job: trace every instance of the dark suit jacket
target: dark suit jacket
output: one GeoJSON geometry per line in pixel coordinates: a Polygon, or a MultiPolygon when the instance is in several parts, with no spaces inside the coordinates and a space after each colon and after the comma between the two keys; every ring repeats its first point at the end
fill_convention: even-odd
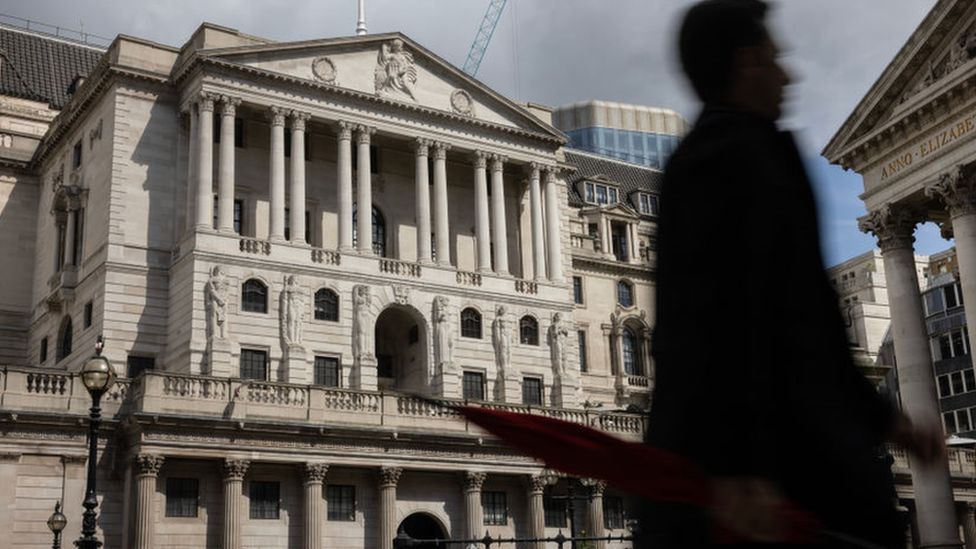
{"type": "MultiPolygon", "coordinates": [[[[667,164],[661,197],[656,312],[652,349],[656,362],[656,379],[647,442],[683,454],[715,476],[760,476],[778,483],[790,498],[818,514],[831,527],[887,544],[905,541],[894,508],[890,477],[877,452],[894,417],[892,408],[854,367],[836,295],[828,281],[821,255],[815,200],[801,158],[790,134],[757,117],[717,107],[707,107],[667,164]]],[[[681,519],[704,525],[705,517],[686,509],[671,517],[672,509],[659,508],[658,521],[652,516],[644,521],[645,530],[675,546],[681,519]]]]}

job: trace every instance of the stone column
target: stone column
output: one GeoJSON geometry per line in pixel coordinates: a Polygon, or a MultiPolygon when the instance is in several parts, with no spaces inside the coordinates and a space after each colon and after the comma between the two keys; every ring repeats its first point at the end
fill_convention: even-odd
{"type": "Polygon", "coordinates": [[[197,102],[198,111],[196,144],[197,148],[196,164],[197,168],[195,199],[195,229],[213,230],[213,122],[214,100],[213,95],[202,93],[197,102]]]}
{"type": "Polygon", "coordinates": [[[303,465],[304,483],[304,540],[303,549],[322,549],[323,535],[323,482],[328,470],[328,465],[320,463],[307,463],[303,465]]]}
{"type": "Polygon", "coordinates": [[[545,259],[545,250],[543,226],[543,214],[540,184],[540,165],[536,163],[531,163],[529,181],[530,189],[530,209],[533,267],[534,280],[539,281],[544,280],[546,276],[545,259]]]}
{"type": "Polygon", "coordinates": [[[380,467],[380,523],[379,548],[391,548],[396,534],[396,488],[403,470],[399,467],[380,467]]]}
{"type": "Polygon", "coordinates": [[[337,142],[338,140],[337,167],[338,195],[337,199],[338,207],[338,247],[340,251],[348,252],[353,250],[353,240],[352,235],[353,231],[352,216],[353,202],[351,152],[352,125],[341,120],[338,124],[337,142]]]}
{"type": "Polygon", "coordinates": [[[77,216],[79,212],[69,204],[67,212],[65,229],[63,261],[63,267],[66,267],[75,265],[75,248],[77,216]]]}
{"type": "Polygon", "coordinates": [[[291,111],[291,122],[290,205],[290,242],[298,244],[305,244],[305,206],[306,187],[305,164],[305,135],[306,123],[310,117],[309,113],[297,111],[291,111]]]}
{"type": "Polygon", "coordinates": [[[976,549],[976,503],[972,502],[967,502],[962,504],[959,512],[958,519],[963,531],[965,549],[976,549]]]}
{"type": "MultiPolygon", "coordinates": [[[[603,497],[606,486],[606,482],[601,480],[589,479],[584,479],[583,483],[589,486],[590,490],[590,498],[587,503],[587,536],[600,537],[606,535],[604,524],[603,501],[603,497]]],[[[606,549],[607,545],[606,540],[599,540],[594,542],[593,549],[606,549]]]]}
{"type": "MultiPolygon", "coordinates": [[[[545,488],[547,484],[546,479],[540,475],[533,475],[528,478],[528,520],[529,528],[528,537],[535,538],[540,538],[545,536],[545,525],[544,504],[543,500],[545,488]]],[[[545,544],[541,542],[533,542],[528,545],[529,549],[545,549],[545,544]]]]}
{"type": "Polygon", "coordinates": [[[438,265],[447,266],[451,265],[451,257],[449,223],[447,183],[446,174],[446,154],[450,146],[443,143],[434,143],[433,157],[434,161],[434,226],[437,261],[438,265]]]}
{"type": "Polygon", "coordinates": [[[637,223],[627,223],[628,239],[628,259],[631,264],[639,263],[640,259],[637,244],[637,223]]]}
{"type": "Polygon", "coordinates": [[[547,233],[548,240],[547,244],[548,252],[549,281],[558,282],[564,282],[562,266],[560,208],[555,168],[551,167],[546,169],[545,186],[547,233]]]}
{"type": "Polygon", "coordinates": [[[269,188],[270,216],[269,241],[284,241],[285,191],[284,128],[286,111],[278,107],[271,107],[269,112],[270,130],[270,156],[269,160],[270,172],[269,188]]]}
{"type": "Polygon", "coordinates": [[[464,539],[472,539],[480,537],[483,533],[483,512],[481,500],[482,486],[488,474],[482,472],[466,471],[464,474],[464,496],[465,528],[463,532],[464,539]]]}
{"type": "Polygon", "coordinates": [[[159,472],[164,460],[162,456],[147,454],[139,454],[134,460],[136,468],[137,481],[136,490],[136,505],[134,539],[134,549],[150,549],[154,548],[153,537],[153,527],[155,520],[154,501],[158,476],[159,472]]]}
{"type": "Polygon", "coordinates": [[[219,155],[217,221],[218,231],[222,233],[233,233],[235,228],[233,223],[235,186],[235,123],[236,109],[240,102],[240,99],[224,96],[220,96],[221,116],[219,155]]]}
{"type": "Polygon", "coordinates": [[[372,243],[372,203],[371,180],[370,147],[371,136],[376,130],[366,126],[357,126],[357,144],[358,150],[357,157],[357,212],[358,252],[365,254],[373,254],[372,243]]]}
{"type": "Polygon", "coordinates": [[[487,189],[486,167],[487,159],[487,154],[479,151],[473,154],[474,180],[476,244],[476,267],[479,272],[491,272],[489,224],[489,207],[487,189]]]}
{"type": "Polygon", "coordinates": [[[418,137],[415,143],[415,204],[417,239],[417,261],[424,264],[431,264],[431,220],[428,163],[428,152],[432,141],[418,137]]]}
{"type": "Polygon", "coordinates": [[[494,243],[494,260],[495,272],[502,275],[509,275],[505,203],[504,183],[503,174],[503,163],[508,159],[499,155],[491,155],[491,231],[494,243]]]}
{"type": "MultiPolygon", "coordinates": [[[[913,250],[914,230],[920,216],[905,207],[894,205],[887,205],[858,220],[861,230],[873,233],[877,239],[884,261],[891,315],[891,324],[903,409],[915,424],[934,429],[941,429],[940,412],[935,386],[928,336],[926,331],[913,250]]],[[[913,482],[920,544],[927,547],[959,547],[959,540],[948,463],[945,458],[932,466],[922,466],[917,459],[910,462],[913,482]]]]}
{"type": "Polygon", "coordinates": [[[241,539],[242,523],[245,512],[244,499],[242,493],[243,480],[251,462],[244,460],[224,459],[223,468],[224,515],[222,549],[241,549],[241,539]]]}

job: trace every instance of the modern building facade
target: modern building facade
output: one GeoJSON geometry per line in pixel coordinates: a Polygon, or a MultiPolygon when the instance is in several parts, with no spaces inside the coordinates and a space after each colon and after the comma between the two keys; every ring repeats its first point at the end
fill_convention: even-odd
{"type": "Polygon", "coordinates": [[[688,130],[688,123],[681,115],[668,109],[593,100],[560,107],[553,111],[553,124],[569,137],[568,147],[662,170],[683,134],[688,130]]]}

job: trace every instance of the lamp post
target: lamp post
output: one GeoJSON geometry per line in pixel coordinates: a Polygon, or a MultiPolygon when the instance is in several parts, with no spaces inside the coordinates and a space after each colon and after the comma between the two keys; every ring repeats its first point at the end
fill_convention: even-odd
{"type": "Polygon", "coordinates": [[[576,534],[576,524],[575,516],[576,512],[575,501],[589,501],[590,497],[576,495],[574,487],[578,481],[572,477],[561,475],[557,472],[547,469],[541,475],[544,479],[550,490],[549,499],[559,501],[559,500],[566,501],[567,505],[567,511],[569,522],[571,548],[576,549],[576,543],[575,539],[576,534]],[[552,495],[551,490],[562,478],[566,478],[567,495],[552,495]]]}
{"type": "Polygon", "coordinates": [[[52,549],[61,549],[61,533],[67,525],[67,518],[61,511],[61,502],[57,501],[55,507],[55,511],[49,518],[47,522],[48,527],[54,535],[54,539],[52,549]]]}
{"type": "Polygon", "coordinates": [[[96,493],[97,436],[101,421],[100,408],[100,400],[103,394],[111,387],[115,380],[116,374],[110,362],[101,355],[104,343],[100,335],[95,345],[95,355],[86,361],[81,371],[81,378],[84,385],[92,397],[92,406],[90,410],[89,435],[89,450],[87,476],[86,493],[83,504],[84,510],[82,524],[82,536],[74,544],[80,549],[99,549],[103,543],[96,538],[96,524],[97,516],[96,509],[98,505],[96,493]]]}

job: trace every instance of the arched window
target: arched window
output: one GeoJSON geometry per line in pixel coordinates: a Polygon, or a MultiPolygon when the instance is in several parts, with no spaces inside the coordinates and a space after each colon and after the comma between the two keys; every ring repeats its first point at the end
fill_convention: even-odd
{"type": "Polygon", "coordinates": [[[617,284],[617,296],[619,305],[626,307],[632,307],[634,304],[633,285],[629,282],[625,280],[620,280],[617,284]]]}
{"type": "MultiPolygon", "coordinates": [[[[373,253],[381,257],[386,257],[386,240],[385,221],[381,212],[374,206],[372,210],[372,243],[373,253]]],[[[356,246],[358,242],[358,237],[357,208],[354,203],[352,224],[353,226],[353,245],[356,246]]]]}
{"type": "Polygon", "coordinates": [[[59,332],[57,352],[56,360],[59,361],[67,357],[72,353],[73,333],[72,321],[70,316],[66,316],[63,320],[59,332]]]}
{"type": "Polygon", "coordinates": [[[249,279],[244,283],[242,288],[241,305],[242,310],[247,312],[266,313],[268,308],[267,301],[267,287],[264,283],[257,279],[249,279]]]}
{"type": "Polygon", "coordinates": [[[324,288],[319,290],[315,293],[315,297],[314,304],[315,304],[314,317],[317,320],[334,321],[339,321],[339,304],[338,295],[330,289],[324,288]]]}
{"type": "Polygon", "coordinates": [[[628,327],[624,327],[622,335],[622,360],[624,368],[624,372],[628,375],[644,375],[639,339],[635,333],[628,327]]]}
{"type": "Polygon", "coordinates": [[[519,322],[520,338],[520,343],[527,345],[539,345],[539,335],[538,322],[533,316],[526,315],[521,318],[519,322]]]}
{"type": "Polygon", "coordinates": [[[480,313],[474,308],[466,308],[461,313],[461,335],[464,337],[482,339],[482,318],[480,313]]]}

